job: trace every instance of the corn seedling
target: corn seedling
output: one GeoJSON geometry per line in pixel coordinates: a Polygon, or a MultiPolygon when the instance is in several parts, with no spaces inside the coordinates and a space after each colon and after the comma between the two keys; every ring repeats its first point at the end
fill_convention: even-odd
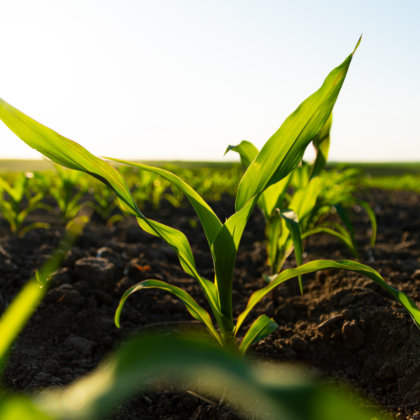
{"type": "Polygon", "coordinates": [[[196,279],[204,292],[219,328],[219,332],[215,327],[209,313],[203,308],[184,290],[159,280],[150,279],[137,284],[125,292],[116,313],[115,320],[118,327],[121,311],[127,298],[136,291],[153,288],[167,291],[180,299],[194,318],[204,323],[212,337],[224,348],[244,354],[253,343],[267,336],[277,328],[277,324],[265,315],[260,316],[251,326],[237,350],[236,336],[249,313],[260,300],[279,284],[300,275],[326,269],[341,269],[355,272],[367,276],[392,294],[411,315],[418,326],[420,321],[420,313],[415,304],[404,294],[390,287],[375,270],[361,264],[347,260],[339,261],[319,260],[282,272],[268,285],[252,295],[245,310],[239,316],[235,327],[233,318],[232,299],[233,273],[238,247],[247,222],[253,209],[264,192],[269,188],[274,188],[285,179],[300,162],[307,146],[322,130],[331,114],[353,57],[354,52],[328,75],[320,89],[309,97],[289,116],[278,130],[266,143],[250,165],[240,182],[235,203],[236,212],[223,224],[210,207],[196,191],[178,177],[167,170],[117,159],[111,159],[161,176],[181,189],[194,208],[201,222],[209,244],[215,269],[214,281],[207,280],[199,274],[189,242],[183,233],[146,217],[136,204],[128,186],[120,172],[101,159],[93,155],[80,145],[62,136],[25,115],[4,101],[0,99],[0,118],[14,133],[30,146],[60,165],[92,175],[112,188],[117,195],[121,210],[136,217],[141,228],[150,234],[163,238],[176,253],[185,272],[196,279]]]}
{"type": "Polygon", "coordinates": [[[121,214],[114,214],[118,206],[116,198],[117,198],[113,190],[109,188],[102,183],[95,180],[90,179],[90,187],[87,192],[92,195],[92,200],[85,202],[85,205],[90,207],[94,209],[99,215],[107,224],[107,225],[111,225],[116,222],[122,221],[125,217],[121,214]]]}
{"type": "Polygon", "coordinates": [[[32,194],[28,184],[33,175],[32,173],[19,173],[11,186],[10,184],[0,177],[0,208],[4,218],[8,221],[11,230],[13,234],[21,236],[33,229],[38,228],[49,228],[50,224],[39,222],[33,223],[23,227],[24,222],[28,215],[36,209],[43,208],[48,210],[51,208],[40,201],[44,198],[44,193],[40,191],[35,194],[32,194]]]}
{"type": "Polygon", "coordinates": [[[88,188],[85,178],[84,180],[79,172],[65,170],[58,165],[55,166],[57,176],[53,180],[49,193],[53,196],[56,201],[61,219],[65,221],[72,219],[79,211],[82,205],[80,200],[85,194],[88,188]]]}
{"type": "MultiPolygon", "coordinates": [[[[268,283],[280,272],[288,256],[294,249],[297,266],[301,265],[303,249],[302,240],[312,235],[323,233],[331,235],[342,241],[356,258],[359,258],[354,230],[344,205],[349,206],[356,203],[365,208],[372,222],[372,229],[371,246],[374,246],[376,234],[376,219],[373,211],[367,203],[354,198],[351,191],[355,191],[353,179],[355,173],[352,169],[343,173],[337,172],[332,175],[323,170],[327,161],[330,142],[330,131],[332,123],[332,113],[322,130],[312,141],[317,153],[314,163],[310,165],[302,160],[289,176],[264,191],[259,199],[258,204],[264,216],[266,223],[265,233],[268,264],[271,270],[270,276],[263,276],[268,283]],[[327,222],[318,226],[314,226],[326,213],[330,212],[332,208],[337,212],[346,227],[336,223],[332,224],[327,222]],[[293,187],[294,192],[291,196],[287,191],[288,187],[293,187]]],[[[242,141],[238,146],[228,146],[225,154],[230,151],[235,151],[240,155],[241,163],[248,168],[260,151],[249,141],[242,141]]],[[[301,277],[299,278],[300,291],[303,292],[301,277]]]]}

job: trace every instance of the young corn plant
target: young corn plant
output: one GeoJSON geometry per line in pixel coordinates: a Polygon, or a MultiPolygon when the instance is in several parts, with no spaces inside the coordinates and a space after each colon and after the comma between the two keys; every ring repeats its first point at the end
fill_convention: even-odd
{"type": "MultiPolygon", "coordinates": [[[[310,165],[302,160],[298,166],[286,177],[280,182],[265,190],[258,201],[266,222],[265,234],[268,264],[271,271],[270,276],[263,276],[268,283],[280,272],[288,256],[294,251],[298,267],[302,262],[302,255],[303,251],[302,240],[314,234],[325,233],[336,237],[346,245],[355,258],[359,258],[354,230],[349,217],[343,205],[349,206],[357,203],[367,210],[372,222],[373,232],[370,245],[374,246],[376,234],[376,219],[373,211],[366,202],[359,201],[354,198],[348,180],[352,175],[351,170],[343,176],[333,176],[324,170],[327,160],[330,141],[330,131],[332,123],[332,113],[322,130],[312,141],[317,153],[314,163],[310,165]],[[345,226],[335,223],[326,222],[320,225],[314,226],[331,208],[338,213],[345,226]],[[287,187],[294,187],[293,195],[288,194],[287,187]]],[[[240,155],[241,163],[248,167],[259,153],[258,149],[249,141],[242,141],[238,146],[228,146],[225,154],[230,151],[235,151],[240,155]]],[[[301,278],[299,278],[300,288],[303,292],[301,278]]]]}
{"type": "Polygon", "coordinates": [[[90,207],[96,211],[102,219],[109,226],[113,225],[114,223],[122,221],[125,217],[120,213],[114,214],[116,209],[118,208],[118,203],[116,199],[117,198],[113,190],[109,188],[101,182],[98,182],[95,178],[95,180],[90,179],[89,181],[90,187],[87,192],[92,195],[92,199],[84,203],[86,206],[90,207]]]}
{"type": "Polygon", "coordinates": [[[29,214],[36,209],[43,208],[48,210],[51,208],[40,201],[44,198],[44,194],[41,190],[32,195],[29,185],[29,181],[33,174],[29,174],[19,173],[11,186],[10,184],[0,177],[0,208],[4,218],[8,221],[12,233],[16,235],[23,236],[31,230],[38,228],[48,228],[51,226],[47,223],[37,222],[23,226],[25,220],[29,214]]]}
{"type": "Polygon", "coordinates": [[[158,289],[167,291],[180,299],[194,318],[204,323],[210,334],[223,348],[244,354],[251,344],[267,336],[277,328],[277,324],[265,315],[260,316],[249,329],[238,349],[236,342],[236,337],[248,314],[261,299],[281,283],[300,275],[326,269],[342,269],[365,275],[390,292],[412,316],[416,324],[420,326],[420,313],[415,304],[403,293],[390,287],[375,270],[356,262],[346,260],[338,261],[321,260],[308,263],[297,268],[283,271],[269,284],[252,295],[245,310],[240,314],[235,325],[233,317],[232,292],[234,266],[241,237],[253,209],[264,192],[282,182],[300,162],[307,146],[323,129],[331,113],[344,81],[353,57],[354,52],[327,76],[321,88],[304,101],[285,121],[253,160],[240,182],[236,198],[235,213],[223,224],[211,208],[196,191],[178,177],[166,170],[116,159],[115,160],[161,176],[181,189],[195,210],[201,222],[210,248],[215,270],[214,282],[204,278],[198,272],[189,242],[183,233],[146,217],[137,206],[123,177],[116,169],[101,159],[93,155],[80,145],[62,136],[25,115],[4,101],[0,99],[0,119],[19,137],[30,146],[60,165],[92,175],[113,189],[118,197],[120,208],[125,212],[136,217],[140,227],[150,234],[160,237],[175,251],[185,272],[195,278],[202,288],[220,330],[216,329],[208,312],[203,308],[184,290],[162,281],[151,279],[137,284],[125,292],[115,315],[115,320],[118,327],[123,304],[131,294],[143,289],[158,289]]]}
{"type": "Polygon", "coordinates": [[[86,184],[86,180],[82,178],[81,174],[77,172],[65,170],[58,165],[55,165],[57,175],[54,180],[49,191],[50,195],[53,196],[57,203],[60,216],[64,222],[70,220],[78,213],[82,206],[81,199],[85,194],[88,188],[86,184]]]}

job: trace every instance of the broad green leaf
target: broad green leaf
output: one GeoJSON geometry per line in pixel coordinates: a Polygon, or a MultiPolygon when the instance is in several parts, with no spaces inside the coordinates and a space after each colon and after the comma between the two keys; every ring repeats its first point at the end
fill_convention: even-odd
{"type": "Polygon", "coordinates": [[[265,315],[261,315],[252,325],[247,332],[239,348],[239,352],[243,355],[252,344],[259,341],[268,336],[277,329],[278,325],[273,319],[271,319],[265,315]]]}
{"type": "Polygon", "coordinates": [[[24,237],[25,235],[26,234],[32,230],[37,229],[50,229],[51,225],[48,223],[40,222],[36,222],[26,226],[20,230],[18,236],[20,237],[24,237]]]}
{"type": "Polygon", "coordinates": [[[317,177],[311,180],[307,186],[296,191],[288,207],[294,211],[297,215],[299,221],[302,221],[314,208],[320,191],[319,186],[319,178],[317,177]]]}
{"type": "Polygon", "coordinates": [[[311,170],[311,179],[319,175],[324,168],[327,162],[330,144],[330,132],[332,124],[332,113],[331,113],[326,123],[321,131],[315,138],[313,141],[313,144],[316,150],[316,158],[311,170]]]}
{"type": "Polygon", "coordinates": [[[238,145],[236,146],[228,146],[225,152],[225,156],[230,150],[237,152],[240,156],[241,162],[244,166],[248,167],[252,162],[258,154],[258,150],[251,142],[244,140],[238,145]]]}
{"type": "Polygon", "coordinates": [[[375,247],[377,231],[377,223],[376,216],[373,210],[369,204],[367,202],[359,200],[357,203],[366,210],[370,220],[372,229],[372,234],[370,240],[370,245],[372,248],[375,247]]]}
{"type": "Polygon", "coordinates": [[[214,338],[222,345],[222,342],[220,336],[215,329],[209,314],[186,292],[184,290],[177,287],[158,280],[151,279],[139,283],[128,289],[123,295],[121,299],[115,315],[115,324],[120,328],[120,316],[125,302],[129,296],[138,291],[144,289],[158,289],[166,291],[172,294],[181,300],[184,305],[185,305],[192,316],[196,319],[204,323],[214,338]]]}
{"type": "Polygon", "coordinates": [[[297,276],[321,270],[338,269],[355,272],[365,276],[369,278],[389,292],[407,311],[411,316],[416,325],[420,328],[420,312],[415,303],[407,296],[402,292],[395,289],[387,284],[383,279],[378,272],[362,264],[353,261],[345,260],[338,261],[322,260],[317,260],[293,269],[288,269],[279,274],[272,282],[262,289],[255,292],[249,299],[246,309],[242,312],[238,318],[237,325],[235,331],[236,334],[244,320],[253,307],[268,293],[273,289],[285,281],[297,276]]]}
{"type": "Polygon", "coordinates": [[[290,174],[277,183],[272,185],[265,190],[261,195],[258,201],[258,205],[260,206],[263,211],[264,215],[267,220],[276,208],[282,209],[283,205],[284,195],[290,182],[291,177],[290,174]]]}
{"type": "Polygon", "coordinates": [[[117,159],[105,158],[136,167],[143,170],[158,174],[177,186],[186,196],[195,210],[202,224],[210,246],[212,245],[216,237],[222,226],[222,224],[216,215],[210,207],[195,190],[178,177],[170,172],[163,169],[153,167],[117,159]]]}
{"type": "Polygon", "coordinates": [[[39,410],[29,397],[17,395],[5,394],[0,394],[0,418],[6,420],[54,420],[53,418],[39,410]]]}
{"type": "Polygon", "coordinates": [[[346,246],[349,249],[356,259],[359,259],[359,255],[357,249],[353,244],[348,234],[344,236],[344,234],[325,227],[316,227],[312,229],[307,231],[302,235],[302,239],[304,239],[308,237],[316,234],[323,233],[328,234],[335,237],[343,242],[346,246]]]}
{"type": "MultiPolygon", "coordinates": [[[[283,196],[289,184],[291,177],[288,176],[277,183],[267,188],[261,195],[258,201],[258,204],[263,211],[266,221],[270,217],[275,208],[281,208],[283,196]]],[[[238,146],[228,146],[225,155],[228,151],[232,150],[236,152],[240,155],[242,164],[247,167],[250,165],[258,153],[258,149],[250,142],[246,141],[242,141],[238,146]]]]}
{"type": "Polygon", "coordinates": [[[340,218],[346,226],[350,234],[352,241],[352,242],[355,247],[357,246],[354,228],[352,223],[345,208],[340,204],[335,204],[334,206],[340,218]]]}
{"type": "Polygon", "coordinates": [[[302,160],[299,164],[299,165],[294,168],[290,175],[291,177],[291,185],[297,190],[304,188],[309,184],[310,178],[311,166],[306,162],[302,160]]]}
{"type": "MultiPolygon", "coordinates": [[[[284,219],[286,226],[289,231],[292,238],[297,266],[300,266],[302,263],[302,256],[303,250],[301,232],[299,222],[296,213],[291,210],[285,210],[281,212],[281,217],[284,219]]],[[[303,290],[302,277],[300,276],[298,277],[301,294],[303,294],[303,290]]]]}
{"type": "Polygon", "coordinates": [[[231,319],[224,316],[219,305],[218,293],[215,284],[201,277],[197,271],[194,258],[188,241],[184,234],[177,230],[149,219],[136,218],[141,228],[147,232],[155,236],[158,236],[165,240],[168,244],[177,254],[180,260],[181,265],[187,274],[191,275],[198,281],[206,296],[219,325],[222,328],[233,329],[231,319]]]}
{"type": "Polygon", "coordinates": [[[318,226],[315,227],[329,227],[331,226],[336,229],[336,230],[347,238],[348,238],[349,242],[352,243],[352,239],[350,233],[346,230],[347,229],[340,224],[341,223],[333,222],[327,222],[329,221],[322,223],[318,226]]]}
{"type": "Polygon", "coordinates": [[[267,244],[267,250],[268,262],[270,266],[274,268],[277,260],[277,253],[282,251],[279,249],[278,242],[282,227],[279,211],[277,211],[272,213],[272,214],[267,221],[265,229],[265,233],[267,244]]]}
{"type": "Polygon", "coordinates": [[[224,389],[235,391],[226,393],[224,400],[232,406],[238,408],[257,418],[268,417],[275,419],[300,420],[370,420],[374,417],[381,419],[381,414],[354,406],[332,389],[317,387],[310,383],[297,371],[270,365],[266,368],[248,363],[216,346],[196,338],[183,339],[172,337],[151,337],[132,340],[126,343],[99,369],[64,390],[45,391],[34,402],[53,418],[71,420],[94,420],[103,419],[111,409],[142,389],[146,390],[151,378],[164,375],[166,380],[172,380],[175,385],[195,382],[195,391],[203,395],[214,395],[217,403],[221,397],[224,389]],[[201,376],[205,381],[197,381],[201,376]]]}
{"type": "Polygon", "coordinates": [[[128,187],[124,179],[118,171],[106,162],[93,155],[79,144],[62,136],[54,131],[27,116],[0,98],[0,118],[10,130],[30,146],[53,161],[68,168],[81,171],[90,174],[103,182],[114,190],[118,197],[122,210],[132,215],[143,217],[140,211],[137,207],[131,195],[128,187]]]}
{"type": "Polygon", "coordinates": [[[220,309],[224,316],[232,321],[232,291],[233,273],[237,252],[242,235],[247,222],[255,205],[258,200],[259,196],[255,196],[239,211],[230,217],[223,226],[213,244],[212,251],[214,258],[217,291],[218,290],[220,309]]]}
{"type": "Polygon", "coordinates": [[[354,54],[360,42],[360,39],[353,53],[349,55],[345,61],[328,75],[320,89],[304,101],[285,121],[275,134],[265,144],[246,172],[240,183],[236,200],[236,210],[240,209],[253,197],[269,186],[275,184],[289,174],[301,160],[307,146],[319,133],[325,125],[332,111],[344,81],[354,54]]]}

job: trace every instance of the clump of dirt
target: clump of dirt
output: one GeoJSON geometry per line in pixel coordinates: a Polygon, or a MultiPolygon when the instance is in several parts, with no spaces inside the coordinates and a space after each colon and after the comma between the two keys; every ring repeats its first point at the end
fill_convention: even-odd
{"type": "MultiPolygon", "coordinates": [[[[173,250],[158,239],[143,232],[132,218],[110,228],[94,218],[88,225],[55,277],[52,287],[16,343],[4,373],[3,386],[15,392],[30,392],[48,387],[65,385],[93,370],[103,358],[128,334],[143,326],[159,322],[191,320],[190,315],[179,301],[161,291],[145,290],[129,298],[123,310],[120,330],[114,326],[113,317],[121,295],[135,283],[150,278],[163,280],[187,290],[198,302],[210,312],[202,292],[196,282],[184,273],[173,250]]],[[[420,332],[406,313],[387,292],[368,279],[352,273],[333,271],[304,276],[304,294],[300,295],[297,280],[293,279],[279,287],[275,304],[268,295],[250,315],[243,331],[261,314],[266,313],[278,322],[279,328],[269,337],[253,346],[251,358],[302,363],[322,377],[347,382],[362,394],[403,418],[419,411],[420,383],[420,332]]],[[[418,243],[420,231],[419,196],[413,193],[372,190],[368,199],[374,208],[378,221],[378,240],[375,250],[369,251],[369,221],[362,209],[355,207],[352,214],[362,262],[377,270],[390,285],[406,293],[416,302],[420,300],[420,250],[418,243]]],[[[4,221],[0,220],[0,312],[4,309],[37,267],[47,259],[58,242],[63,230],[59,220],[40,211],[31,221],[49,221],[53,229],[32,231],[23,238],[12,238],[4,221]]],[[[109,418],[116,419],[182,419],[194,416],[198,419],[238,419],[229,406],[215,407],[190,394],[173,391],[168,384],[156,386],[148,395],[141,395],[109,418]]],[[[257,208],[253,213],[243,237],[234,274],[234,316],[239,316],[253,292],[263,286],[262,273],[267,271],[264,243],[264,220],[257,208]]],[[[194,211],[187,205],[177,210],[164,201],[159,212],[146,207],[145,213],[154,219],[183,231],[190,240],[199,273],[212,280],[214,273],[207,242],[194,211]]],[[[328,236],[319,235],[306,240],[304,263],[316,259],[352,259],[340,242],[328,236]]],[[[225,197],[211,205],[222,221],[233,212],[234,198],[225,197]]],[[[292,255],[284,268],[296,266],[292,255]]]]}

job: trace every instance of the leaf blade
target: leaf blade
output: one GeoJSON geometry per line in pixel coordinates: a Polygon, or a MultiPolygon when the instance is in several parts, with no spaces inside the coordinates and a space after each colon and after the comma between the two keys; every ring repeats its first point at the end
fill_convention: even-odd
{"type": "Polygon", "coordinates": [[[310,141],[322,130],[331,113],[348,71],[353,55],[351,53],[342,64],[337,67],[328,75],[320,89],[304,101],[285,121],[279,129],[266,143],[246,172],[240,183],[236,201],[236,210],[240,209],[248,202],[250,198],[261,192],[267,187],[277,182],[289,174],[302,158],[305,150],[310,141]]]}
{"type": "Polygon", "coordinates": [[[131,287],[125,292],[120,300],[114,319],[116,324],[120,329],[120,317],[125,301],[134,293],[142,289],[160,289],[172,294],[182,301],[182,302],[187,308],[191,315],[196,319],[204,323],[214,338],[222,345],[222,342],[220,336],[215,329],[212,322],[209,314],[184,290],[159,280],[150,279],[139,283],[131,287]]]}
{"type": "Polygon", "coordinates": [[[265,315],[261,315],[252,325],[247,332],[241,343],[239,350],[240,354],[244,355],[248,348],[254,343],[261,340],[269,335],[278,328],[278,324],[272,319],[271,319],[265,315]]]}
{"type": "Polygon", "coordinates": [[[254,293],[249,300],[246,309],[239,315],[237,323],[235,333],[238,331],[245,318],[253,307],[268,293],[275,287],[284,282],[300,274],[306,274],[320,270],[335,269],[340,269],[348,271],[353,271],[363,275],[374,281],[390,293],[404,308],[410,315],[417,326],[420,328],[420,311],[412,300],[402,292],[389,286],[383,279],[378,272],[362,264],[353,261],[345,260],[336,261],[324,260],[318,260],[303,265],[294,269],[288,269],[279,274],[271,283],[254,293]]]}

